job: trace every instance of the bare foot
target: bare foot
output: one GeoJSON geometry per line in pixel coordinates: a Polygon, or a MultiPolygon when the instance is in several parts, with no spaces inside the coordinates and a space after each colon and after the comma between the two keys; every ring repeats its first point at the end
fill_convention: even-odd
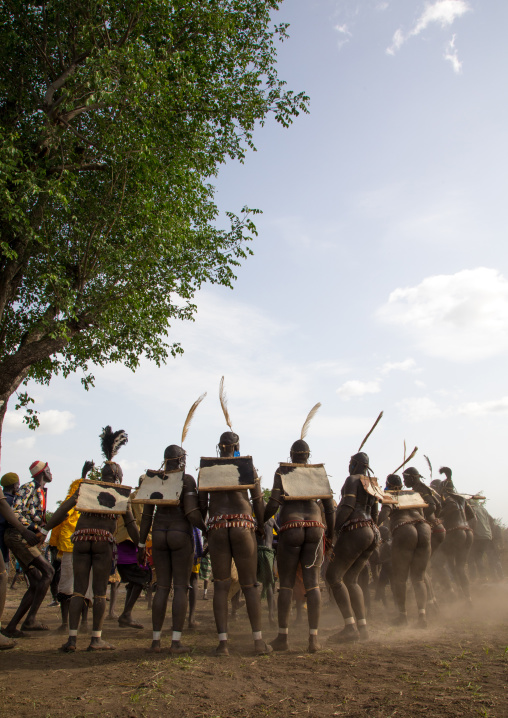
{"type": "Polygon", "coordinates": [[[100,638],[92,638],[90,644],[87,649],[89,651],[100,651],[115,650],[115,647],[109,644],[100,638]]]}
{"type": "Polygon", "coordinates": [[[74,637],[69,637],[67,642],[61,646],[59,650],[63,652],[71,653],[76,651],[76,638],[74,637]]]}
{"type": "Polygon", "coordinates": [[[25,631],[50,631],[49,626],[40,622],[28,623],[26,622],[22,624],[21,629],[25,631]]]}
{"type": "Polygon", "coordinates": [[[355,642],[359,640],[360,636],[357,628],[354,624],[350,624],[346,626],[342,630],[328,638],[328,641],[332,643],[342,643],[355,642]]]}
{"type": "Polygon", "coordinates": [[[308,652],[313,653],[318,651],[322,648],[320,644],[316,635],[310,635],[309,638],[308,652]]]}
{"type": "Polygon", "coordinates": [[[0,650],[7,650],[15,647],[16,646],[16,642],[0,634],[0,650]]]}
{"type": "Polygon", "coordinates": [[[61,624],[56,630],[55,628],[55,632],[60,633],[67,633],[69,629],[69,626],[65,624],[61,624]]]}
{"type": "Polygon", "coordinates": [[[153,640],[150,648],[149,651],[153,653],[160,653],[161,651],[161,644],[160,640],[153,640]]]}
{"type": "Polygon", "coordinates": [[[188,653],[191,651],[190,647],[184,645],[179,641],[172,641],[172,643],[170,649],[170,654],[175,655],[179,655],[183,654],[188,653]]]}
{"type": "Polygon", "coordinates": [[[255,654],[260,655],[267,655],[273,652],[272,646],[268,644],[262,639],[259,639],[254,641],[255,654]]]}
{"type": "Polygon", "coordinates": [[[117,614],[113,613],[106,616],[105,620],[109,621],[118,620],[119,616],[117,614]]]}
{"type": "Polygon", "coordinates": [[[229,656],[228,643],[227,641],[220,641],[218,646],[215,651],[215,655],[219,657],[228,656],[229,656]]]}
{"type": "Polygon", "coordinates": [[[359,635],[360,640],[364,641],[368,641],[370,637],[368,631],[367,627],[366,625],[362,625],[358,627],[359,635]]]}
{"type": "Polygon", "coordinates": [[[7,626],[3,629],[1,629],[1,634],[8,638],[31,638],[28,634],[16,628],[11,629],[7,626]]]}
{"type": "Polygon", "coordinates": [[[276,638],[269,643],[274,651],[288,651],[289,649],[288,638],[287,634],[278,634],[276,638]]]}
{"type": "Polygon", "coordinates": [[[188,624],[188,628],[190,629],[194,629],[198,627],[201,624],[195,620],[189,620],[188,624]]]}
{"type": "Polygon", "coordinates": [[[132,617],[120,616],[118,619],[118,623],[120,627],[125,627],[139,629],[144,629],[144,625],[140,623],[133,620],[132,617]]]}

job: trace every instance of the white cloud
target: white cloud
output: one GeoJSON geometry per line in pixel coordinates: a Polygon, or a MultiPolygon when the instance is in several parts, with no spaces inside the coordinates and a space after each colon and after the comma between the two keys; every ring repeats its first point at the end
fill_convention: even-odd
{"type": "Polygon", "coordinates": [[[425,354],[458,362],[475,361],[508,352],[508,281],[497,270],[481,267],[471,270],[464,270],[452,275],[437,275],[428,277],[416,286],[395,289],[390,295],[386,304],[378,310],[377,315],[381,321],[402,328],[425,354]]]}
{"type": "MultiPolygon", "coordinates": [[[[71,412],[53,409],[38,413],[40,425],[36,432],[40,434],[57,435],[61,434],[74,427],[75,423],[75,417],[71,412]]],[[[23,421],[24,412],[20,411],[7,411],[4,421],[4,428],[14,432],[22,430],[30,431],[23,421]]]]}
{"type": "Polygon", "coordinates": [[[508,413],[508,397],[503,397],[503,398],[481,402],[470,402],[462,404],[458,408],[457,413],[472,416],[483,416],[490,414],[508,413]]]}
{"type": "Polygon", "coordinates": [[[348,28],[346,24],[336,25],[335,24],[334,29],[339,35],[339,39],[337,43],[339,49],[341,49],[349,40],[352,35],[348,28]]]}
{"type": "Polygon", "coordinates": [[[364,382],[357,380],[349,380],[342,385],[336,392],[342,399],[346,401],[354,397],[362,397],[369,394],[375,394],[380,392],[379,380],[364,382]]]}
{"type": "Polygon", "coordinates": [[[397,408],[402,412],[406,419],[412,422],[418,422],[433,419],[444,415],[444,413],[434,401],[427,397],[408,397],[397,403],[397,408]]]}
{"type": "Polygon", "coordinates": [[[410,38],[418,35],[434,23],[444,28],[453,24],[456,19],[461,17],[471,9],[468,3],[464,0],[437,0],[436,2],[426,5],[425,9],[417,19],[412,29],[405,36],[400,28],[396,30],[392,39],[392,44],[387,48],[386,52],[391,55],[394,55],[406,41],[410,38]]]}
{"type": "Polygon", "coordinates": [[[388,362],[384,364],[381,368],[381,374],[387,374],[393,371],[410,371],[416,368],[416,363],[414,359],[410,358],[400,362],[388,362]]]}
{"type": "Polygon", "coordinates": [[[462,68],[462,63],[463,62],[459,61],[457,51],[455,47],[455,33],[447,46],[445,51],[444,58],[451,63],[452,66],[455,73],[460,73],[462,68]]]}

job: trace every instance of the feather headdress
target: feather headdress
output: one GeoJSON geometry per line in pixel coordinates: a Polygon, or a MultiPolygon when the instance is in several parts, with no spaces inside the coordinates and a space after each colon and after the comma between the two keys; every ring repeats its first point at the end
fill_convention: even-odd
{"type": "Polygon", "coordinates": [[[428,465],[430,472],[430,476],[432,480],[432,466],[429,458],[427,457],[429,456],[424,455],[424,457],[428,465]]]}
{"type": "Polygon", "coordinates": [[[411,453],[408,457],[404,459],[403,463],[399,466],[392,472],[390,473],[395,474],[407,463],[415,456],[418,450],[418,447],[414,447],[413,451],[411,453]]]}
{"type": "Polygon", "coordinates": [[[102,452],[107,461],[112,461],[113,457],[117,454],[120,448],[128,442],[128,436],[125,430],[121,430],[113,432],[112,427],[108,425],[105,427],[100,435],[102,452]]]}
{"type": "Polygon", "coordinates": [[[358,452],[359,453],[378,424],[382,417],[384,412],[382,410],[374,423],[372,427],[363,440],[359,447],[358,452]]]}
{"type": "Polygon", "coordinates": [[[183,445],[186,437],[195,412],[197,408],[206,396],[208,394],[205,392],[194,402],[189,411],[184,424],[182,432],[181,445],[183,445]]]}
{"type": "Polygon", "coordinates": [[[226,422],[230,430],[233,431],[231,420],[229,416],[227,405],[227,396],[224,389],[224,376],[220,380],[219,395],[220,402],[225,418],[226,422]]]}
{"type": "Polygon", "coordinates": [[[306,436],[311,422],[313,418],[321,406],[319,401],[310,411],[307,416],[305,421],[302,427],[300,439],[304,440],[306,436]]]}

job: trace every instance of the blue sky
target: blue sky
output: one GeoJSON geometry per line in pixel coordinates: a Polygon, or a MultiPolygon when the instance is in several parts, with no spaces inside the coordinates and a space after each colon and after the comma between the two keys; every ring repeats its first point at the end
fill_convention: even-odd
{"type": "Polygon", "coordinates": [[[181,341],[186,353],[161,369],[144,362],[135,375],[119,365],[96,371],[96,388],[85,393],[77,376],[32,389],[41,415],[41,429],[30,433],[10,406],[3,433],[2,472],[15,470],[27,480],[29,464],[36,459],[48,460],[55,476],[49,504],[62,497],[86,457],[101,462],[98,435],[105,424],[128,430],[129,442],[118,457],[131,486],[145,469],[159,466],[165,445],[179,442],[188,407],[205,390],[209,394],[198,410],[185,445],[189,471],[194,474],[201,455],[211,455],[225,426],[218,400],[219,378],[225,374],[231,417],[244,453],[251,454],[268,488],[279,460],[284,462],[310,408],[318,401],[323,404],[308,433],[313,462],[325,462],[336,493],[347,475],[347,462],[381,409],[386,414],[366,446],[375,474],[382,479],[402,461],[403,445],[420,447],[413,464],[427,476],[423,454],[428,454],[435,469],[449,465],[461,492],[485,491],[491,513],[508,521],[507,469],[489,457],[500,452],[508,426],[508,392],[505,369],[508,350],[507,175],[505,159],[508,147],[506,83],[508,4],[486,0],[392,0],[380,1],[286,0],[274,20],[290,22],[290,39],[279,48],[279,73],[295,91],[304,90],[311,96],[310,111],[286,131],[271,120],[255,134],[257,152],[249,154],[244,164],[232,163],[222,168],[216,185],[220,210],[239,211],[244,204],[262,209],[252,256],[239,270],[234,291],[209,286],[199,294],[197,322],[170,327],[170,339],[181,341]]]}

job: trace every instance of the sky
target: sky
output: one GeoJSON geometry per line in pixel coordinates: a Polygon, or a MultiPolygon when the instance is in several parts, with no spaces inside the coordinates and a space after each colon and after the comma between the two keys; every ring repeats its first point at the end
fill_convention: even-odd
{"type": "Polygon", "coordinates": [[[285,130],[272,120],[254,134],[257,151],[249,153],[244,164],[230,162],[221,169],[217,182],[217,202],[222,212],[248,206],[264,211],[256,220],[259,235],[252,244],[253,254],[238,271],[234,290],[208,286],[198,294],[196,321],[171,325],[169,339],[181,342],[185,353],[160,369],[144,360],[135,375],[119,364],[97,369],[95,389],[85,392],[78,376],[54,379],[48,387],[29,385],[42,424],[35,433],[25,427],[11,400],[2,435],[2,472],[15,471],[27,481],[29,464],[36,459],[48,461],[54,474],[48,505],[62,499],[86,458],[101,464],[99,434],[106,423],[129,432],[129,444],[117,455],[129,486],[148,468],[159,468],[166,445],[179,442],[188,408],[201,393],[208,392],[195,416],[185,443],[188,471],[196,476],[200,456],[214,456],[219,435],[227,429],[218,400],[219,381],[224,374],[233,429],[241,436],[241,453],[252,455],[265,488],[270,488],[279,461],[286,461],[310,409],[319,401],[322,405],[307,434],[312,463],[325,463],[334,492],[339,495],[350,460],[381,409],[385,415],[364,448],[380,482],[403,461],[403,447],[420,449],[411,464],[430,480],[424,454],[430,458],[435,479],[442,464],[452,468],[456,489],[465,493],[485,492],[489,513],[508,522],[508,467],[499,455],[508,429],[508,394],[506,367],[508,350],[507,157],[508,141],[506,88],[508,3],[485,0],[285,0],[273,21],[290,23],[290,39],[279,47],[278,72],[293,90],[310,95],[310,111],[285,130]]]}

